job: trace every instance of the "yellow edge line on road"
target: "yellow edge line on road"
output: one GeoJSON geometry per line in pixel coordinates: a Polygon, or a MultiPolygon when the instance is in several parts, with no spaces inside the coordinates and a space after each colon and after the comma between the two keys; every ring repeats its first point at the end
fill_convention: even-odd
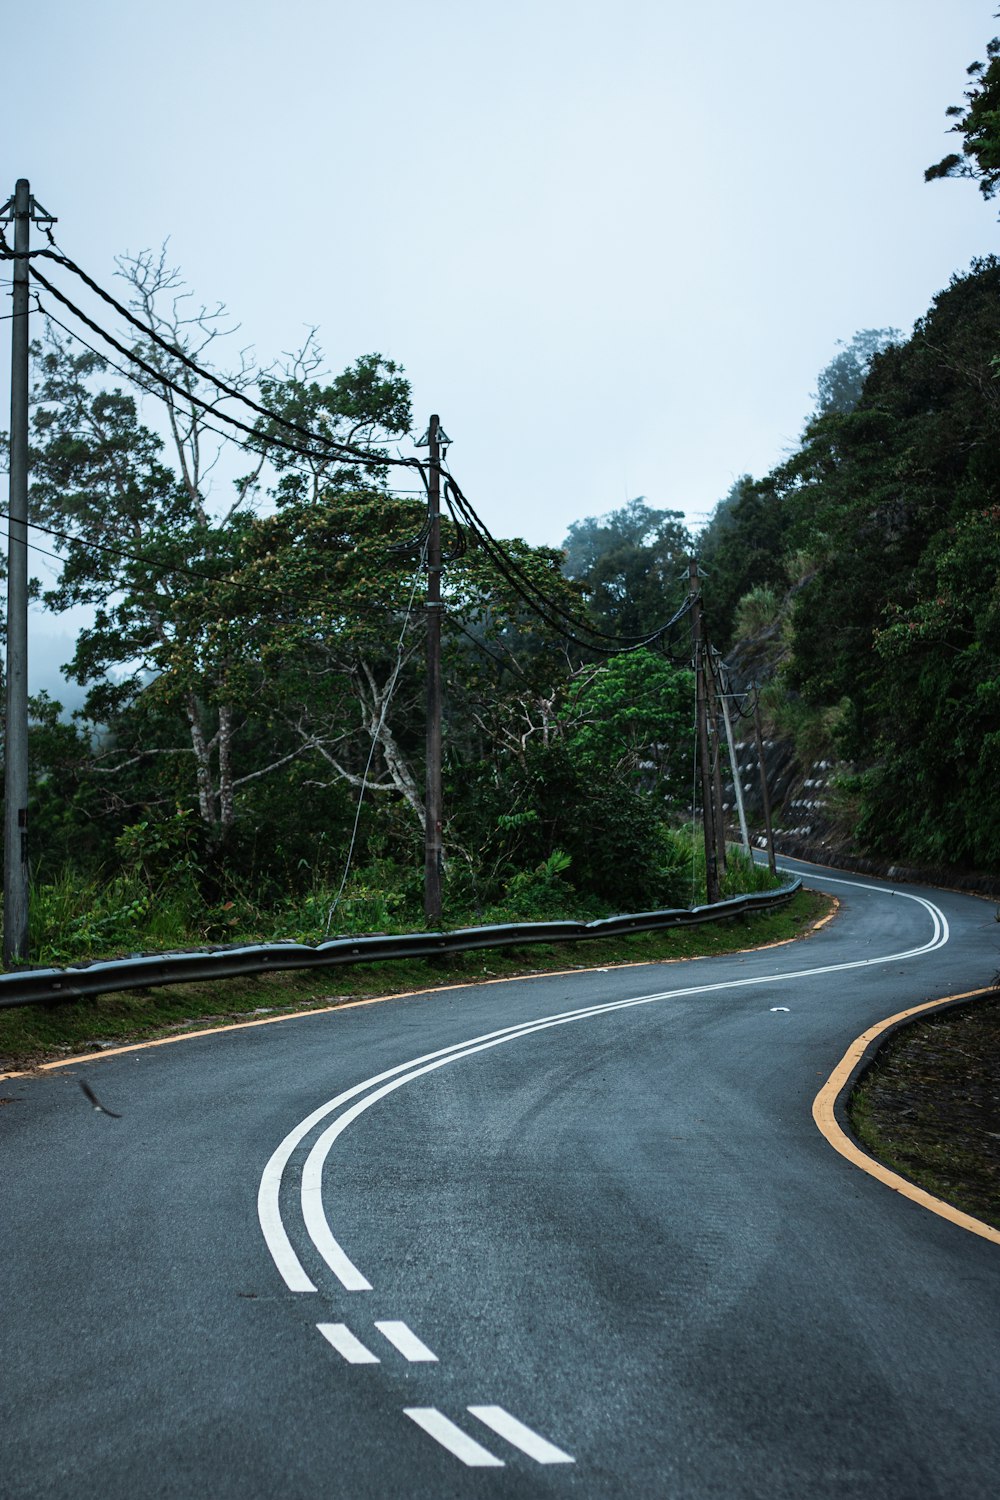
{"type": "MultiPolygon", "coordinates": [[[[82,1053],[39,1064],[34,1067],[0,1073],[0,1081],[34,1075],[142,1050],[169,1045],[191,1039],[256,1027],[406,998],[416,998],[462,989],[548,978],[561,977],[633,967],[645,967],[694,961],[693,957],[641,960],[574,968],[561,971],[541,971],[454,983],[413,991],[399,992],[263,1017],[257,1020],[237,1021],[220,1026],[200,1028],[89,1053],[82,1053]]],[[[730,950],[729,956],[785,945],[808,937],[834,917],[839,906],[838,898],[833,898],[834,908],[825,916],[812,925],[799,936],[744,950],[730,950]]]]}
{"type": "Polygon", "coordinates": [[[835,1118],[835,1105],[852,1072],[872,1041],[896,1023],[939,1008],[950,1003],[997,992],[992,987],[954,995],[909,1008],[878,1023],[854,1040],[814,1100],[812,1114],[817,1127],[833,1148],[854,1165],[914,1202],[961,1228],[1000,1245],[1000,1230],[960,1210],[912,1183],[867,1155],[844,1131],[835,1118]]]}

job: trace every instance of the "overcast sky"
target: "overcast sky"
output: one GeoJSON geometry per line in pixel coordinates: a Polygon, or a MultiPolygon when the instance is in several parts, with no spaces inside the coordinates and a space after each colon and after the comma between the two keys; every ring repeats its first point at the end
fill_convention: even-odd
{"type": "Polygon", "coordinates": [[[910,327],[953,273],[998,246],[997,213],[968,182],[923,183],[923,169],[954,147],[943,111],[961,100],[966,68],[998,28],[995,0],[734,0],[701,5],[645,0],[509,0],[501,6],[443,0],[309,3],[305,0],[34,1],[6,17],[5,197],[21,175],[58,222],[60,243],[99,280],[110,282],[116,254],[171,241],[171,254],[201,299],[226,301],[262,362],[296,345],[315,323],[333,370],[372,350],[400,360],[413,383],[415,426],[436,409],[454,442],[449,462],[492,531],[557,545],[574,519],[603,512],[638,494],[699,524],[740,473],[763,474],[797,443],[820,369],[860,327],[910,327]]]}

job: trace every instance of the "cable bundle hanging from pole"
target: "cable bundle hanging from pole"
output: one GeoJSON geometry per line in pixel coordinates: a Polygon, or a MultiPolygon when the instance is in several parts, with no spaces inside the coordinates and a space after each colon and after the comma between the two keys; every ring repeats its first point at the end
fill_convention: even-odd
{"type": "Polygon", "coordinates": [[[687,598],[671,618],[653,631],[642,635],[613,635],[588,622],[542,591],[521,566],[492,534],[478,516],[453,476],[448,474],[445,480],[445,493],[450,509],[453,505],[464,520],[472,536],[517,595],[528,608],[563,637],[585,650],[601,655],[613,655],[651,645],[667,637],[691,608],[687,598]]]}

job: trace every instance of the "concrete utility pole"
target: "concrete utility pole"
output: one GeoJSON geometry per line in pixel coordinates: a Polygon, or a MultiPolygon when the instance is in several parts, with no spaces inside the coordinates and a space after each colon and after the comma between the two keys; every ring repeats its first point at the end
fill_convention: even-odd
{"type": "Polygon", "coordinates": [[[708,720],[710,733],[710,746],[712,750],[712,777],[714,822],[717,862],[720,875],[726,872],[726,836],[722,786],[721,763],[722,758],[718,706],[715,689],[714,668],[710,643],[706,638],[703,644],[703,652],[708,720]]]}
{"type": "Polygon", "coordinates": [[[746,817],[738,760],[736,753],[728,700],[729,696],[728,683],[723,665],[720,659],[720,695],[736,802],[743,846],[747,855],[751,857],[751,847],[746,817]]]}
{"type": "Polygon", "coordinates": [[[708,743],[702,612],[702,607],[697,559],[693,558],[689,562],[689,587],[692,604],[691,610],[693,646],[693,661],[696,678],[696,716],[702,795],[702,809],[706,871],[706,896],[709,904],[717,902],[720,897],[714,826],[712,774],[708,743]]]}
{"type": "Polygon", "coordinates": [[[14,250],[17,257],[13,262],[10,455],[9,468],[7,625],[6,664],[3,962],[6,968],[28,960],[29,882],[27,814],[28,786],[27,620],[28,616],[27,523],[28,512],[29,282],[28,257],[31,221],[55,222],[31,197],[28,179],[19,179],[12,198],[0,210],[0,222],[14,222],[14,250]]]}
{"type": "Polygon", "coordinates": [[[758,757],[763,811],[769,868],[772,875],[776,874],[776,870],[769,790],[767,784],[764,748],[759,703],[759,686],[754,684],[754,719],[755,739],[758,757]]]}
{"type": "Polygon", "coordinates": [[[425,917],[429,925],[439,926],[441,921],[442,895],[442,803],[441,780],[442,743],[441,620],[440,457],[439,416],[432,414],[428,426],[429,466],[428,480],[429,526],[427,549],[427,701],[426,734],[425,847],[425,917]]]}

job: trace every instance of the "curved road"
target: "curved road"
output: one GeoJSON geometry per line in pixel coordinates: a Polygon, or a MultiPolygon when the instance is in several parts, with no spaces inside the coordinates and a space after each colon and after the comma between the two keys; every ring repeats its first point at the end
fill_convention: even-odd
{"type": "Polygon", "coordinates": [[[845,1497],[886,1500],[995,1496],[1000,1465],[1000,1248],[898,1195],[841,1159],[812,1123],[811,1102],[851,1041],[874,1022],[917,1003],[990,984],[1000,949],[993,905],[972,898],[786,864],[841,899],[840,916],[804,942],[695,962],[579,972],[438,992],[147,1047],[0,1084],[4,1195],[0,1250],[0,1493],[5,1497],[428,1497],[464,1496],[845,1497]],[[82,1077],[119,1120],[91,1108],[77,1084],[82,1077]]]}

